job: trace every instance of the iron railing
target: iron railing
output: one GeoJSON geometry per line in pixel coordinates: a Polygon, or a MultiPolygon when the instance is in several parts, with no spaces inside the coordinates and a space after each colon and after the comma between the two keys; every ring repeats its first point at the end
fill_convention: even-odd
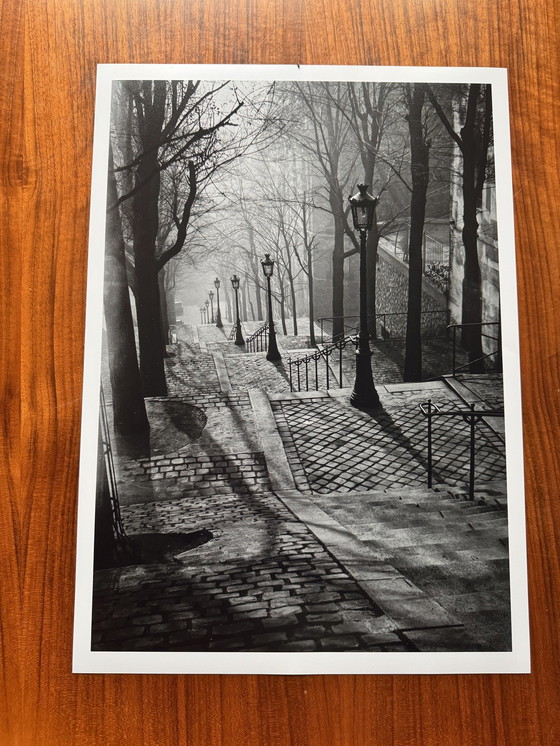
{"type": "Polygon", "coordinates": [[[354,336],[348,335],[322,347],[316,351],[300,358],[288,358],[290,391],[310,391],[310,384],[312,389],[319,391],[319,376],[320,370],[319,361],[323,358],[325,365],[325,389],[333,388],[331,384],[332,379],[339,388],[343,388],[343,350],[351,343],[356,345],[357,341],[354,336]],[[332,356],[338,352],[338,383],[330,365],[332,356]]]}
{"type": "MultiPolygon", "coordinates": [[[[449,285],[449,274],[450,258],[449,246],[427,234],[423,233],[422,260],[422,274],[443,292],[447,292],[449,285]]],[[[408,237],[403,247],[383,236],[379,241],[379,245],[383,250],[399,259],[405,265],[409,265],[408,242],[408,237]]]]}
{"type": "MultiPolygon", "coordinates": [[[[375,323],[376,333],[382,338],[403,339],[406,335],[407,312],[387,312],[368,316],[368,326],[372,329],[375,323]]],[[[354,316],[324,317],[317,319],[320,326],[321,344],[325,342],[325,336],[331,337],[336,320],[342,326],[343,332],[335,336],[331,341],[335,341],[339,338],[359,334],[360,316],[354,316]]],[[[421,311],[421,328],[424,336],[439,336],[447,334],[450,314],[447,309],[421,311]]]]}
{"type": "Polygon", "coordinates": [[[253,333],[253,334],[246,338],[245,343],[246,352],[257,352],[266,351],[267,347],[268,329],[268,321],[262,326],[253,333]]]}
{"type": "MultiPolygon", "coordinates": [[[[491,369],[497,371],[501,370],[501,331],[500,322],[484,322],[480,323],[474,322],[475,323],[457,324],[450,325],[446,328],[452,330],[452,367],[454,377],[457,373],[464,372],[468,372],[472,366],[482,363],[485,369],[487,368],[486,361],[492,361],[491,369]],[[473,328],[479,326],[482,338],[494,341],[496,344],[494,349],[482,356],[461,365],[457,365],[457,330],[462,331],[467,328],[473,328]],[[497,335],[495,336],[482,330],[485,327],[497,327],[497,335]]],[[[465,348],[461,344],[461,350],[465,348]]]]}
{"type": "Polygon", "coordinates": [[[106,402],[102,387],[100,390],[100,437],[107,482],[108,495],[111,507],[112,527],[115,542],[114,544],[117,555],[131,556],[132,548],[130,540],[126,533],[123,523],[121,514],[114,463],[113,453],[111,443],[110,430],[106,402]]]}
{"type": "Polygon", "coordinates": [[[484,409],[476,409],[476,403],[468,404],[469,408],[465,410],[443,410],[429,399],[424,403],[419,405],[422,413],[427,419],[428,451],[427,475],[428,487],[432,487],[433,477],[433,426],[432,421],[434,417],[461,417],[470,429],[469,452],[469,499],[474,501],[476,448],[475,443],[476,427],[485,417],[504,417],[504,408],[484,409]]]}

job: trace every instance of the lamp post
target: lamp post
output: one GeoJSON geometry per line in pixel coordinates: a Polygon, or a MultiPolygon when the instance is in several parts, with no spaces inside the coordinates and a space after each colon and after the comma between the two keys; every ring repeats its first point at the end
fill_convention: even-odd
{"type": "Polygon", "coordinates": [[[209,292],[209,296],[211,307],[211,322],[209,323],[214,323],[213,301],[214,294],[213,290],[209,292]]]}
{"type": "Polygon", "coordinates": [[[270,361],[278,361],[282,359],[277,346],[276,336],[272,314],[272,301],[270,280],[273,274],[274,260],[271,259],[269,254],[265,254],[265,258],[261,262],[262,268],[267,281],[268,309],[268,318],[269,330],[268,349],[266,359],[270,361]]]}
{"type": "Polygon", "coordinates": [[[214,281],[214,285],[216,289],[217,301],[216,327],[223,328],[223,325],[221,317],[219,297],[220,279],[216,278],[214,281]]]}
{"type": "Polygon", "coordinates": [[[208,324],[209,322],[209,310],[208,312],[209,301],[207,298],[204,303],[205,305],[206,315],[206,319],[205,323],[208,324]]]}
{"type": "Polygon", "coordinates": [[[201,324],[204,324],[204,313],[205,309],[204,306],[201,306],[199,310],[200,310],[201,318],[201,324]]]}
{"type": "Polygon", "coordinates": [[[359,192],[353,196],[349,197],[352,213],[354,229],[360,233],[360,328],[356,353],[356,370],[354,388],[349,402],[356,408],[372,409],[380,407],[380,400],[374,384],[371,366],[372,353],[369,341],[367,301],[366,249],[367,233],[372,226],[379,197],[373,197],[367,192],[368,184],[358,184],[359,192]]]}
{"type": "Polygon", "coordinates": [[[236,329],[235,344],[241,346],[245,344],[242,334],[241,324],[240,320],[239,311],[238,292],[240,285],[240,281],[238,275],[233,275],[231,278],[231,283],[233,288],[235,292],[236,310],[236,329]]]}

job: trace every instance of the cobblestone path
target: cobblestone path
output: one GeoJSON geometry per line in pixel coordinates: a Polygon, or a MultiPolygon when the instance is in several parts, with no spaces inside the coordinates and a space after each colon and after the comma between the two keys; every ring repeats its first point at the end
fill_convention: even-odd
{"type": "Polygon", "coordinates": [[[138,565],[96,572],[94,599],[93,650],[201,650],[224,651],[245,650],[306,651],[369,650],[392,651],[416,650],[415,646],[400,635],[397,628],[302,521],[296,519],[271,490],[266,459],[257,435],[248,389],[290,390],[284,369],[265,360],[265,354],[239,355],[223,331],[209,325],[196,329],[183,326],[166,362],[169,396],[148,400],[152,429],[151,453],[134,458],[119,458],[116,467],[123,522],[130,537],[157,534],[183,535],[207,529],[213,537],[205,544],[176,555],[175,563],[138,565]],[[224,356],[232,391],[222,391],[216,360],[224,356]],[[181,419],[182,408],[189,408],[190,428],[181,419]]]}
{"type": "MultiPolygon", "coordinates": [[[[290,348],[301,354],[302,339],[278,336],[284,360],[277,365],[265,360],[265,353],[248,354],[228,340],[230,328],[181,326],[166,363],[169,396],[147,399],[151,428],[149,451],[117,456],[116,473],[126,533],[140,541],[145,535],[183,536],[202,531],[210,539],[195,548],[177,550],[173,562],[134,565],[96,572],[94,586],[93,650],[167,651],[407,651],[441,648],[442,633],[417,629],[423,626],[450,629],[445,649],[478,649],[460,624],[431,599],[429,563],[400,564],[428,589],[420,592],[398,569],[399,526],[391,523],[394,510],[386,504],[378,524],[389,540],[376,543],[371,521],[363,527],[363,494],[353,512],[344,502],[356,490],[420,489],[426,482],[425,421],[417,406],[429,396],[448,407],[459,405],[459,399],[441,383],[417,388],[379,385],[384,411],[373,418],[348,406],[348,390],[291,395],[286,360],[290,348]],[[356,537],[370,553],[351,570],[336,547],[351,548],[356,537]],[[297,490],[280,490],[275,482],[287,471],[297,490]],[[286,471],[276,468],[279,454],[284,460],[286,471]],[[373,582],[381,594],[382,601],[370,589],[373,582]]],[[[434,457],[437,481],[462,481],[468,455],[468,426],[447,421],[434,425],[434,457]]],[[[504,463],[495,434],[489,429],[477,447],[477,478],[483,481],[504,478],[504,463]]],[[[390,356],[377,352],[379,366],[393,382],[399,365],[390,356]]],[[[492,395],[483,379],[468,390],[483,401],[492,395]]],[[[346,373],[353,379],[353,347],[345,354],[346,373]]],[[[324,363],[319,370],[319,387],[327,383],[324,363]]],[[[454,585],[448,582],[446,597],[452,595],[454,585]]],[[[338,369],[332,359],[329,376],[338,369]]],[[[505,580],[499,589],[505,602],[505,580]]]]}
{"type": "Polygon", "coordinates": [[[401,651],[414,650],[415,646],[401,639],[394,623],[389,620],[308,530],[285,509],[274,495],[264,494],[248,499],[239,494],[220,495],[213,490],[209,495],[193,495],[176,501],[132,506],[127,512],[127,528],[130,534],[152,531],[186,531],[203,528],[211,530],[215,538],[205,545],[180,557],[176,564],[133,567],[99,572],[96,580],[93,649],[98,650],[328,651],[355,650],[401,651]]]}
{"type": "MultiPolygon", "coordinates": [[[[311,399],[274,399],[272,406],[288,459],[298,488],[307,491],[323,492],[377,489],[400,486],[426,486],[427,462],[426,421],[418,406],[428,398],[425,389],[389,394],[380,387],[380,397],[384,406],[383,411],[375,416],[353,410],[345,398],[335,398],[319,393],[311,399]],[[346,425],[350,420],[353,424],[351,428],[346,425]]],[[[435,481],[439,483],[459,484],[468,481],[469,449],[469,428],[462,419],[442,419],[434,422],[433,443],[435,481]]],[[[480,424],[476,454],[476,482],[505,479],[505,460],[502,443],[493,431],[480,424]]],[[[460,408],[451,393],[440,387],[434,400],[448,408],[460,408]]]]}

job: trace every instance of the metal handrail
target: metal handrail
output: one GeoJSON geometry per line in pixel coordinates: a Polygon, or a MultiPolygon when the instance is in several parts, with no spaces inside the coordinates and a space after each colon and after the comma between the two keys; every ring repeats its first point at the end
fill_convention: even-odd
{"type": "MultiPolygon", "coordinates": [[[[325,332],[324,327],[325,322],[329,322],[334,325],[334,321],[342,320],[344,330],[341,336],[346,336],[350,328],[353,333],[358,333],[360,317],[357,314],[352,316],[322,317],[316,319],[320,326],[321,334],[321,343],[324,344],[324,336],[325,332]],[[357,324],[345,324],[346,320],[356,320],[357,324]]],[[[382,333],[385,332],[390,336],[387,331],[387,319],[401,318],[406,322],[407,312],[381,312],[374,315],[368,315],[368,324],[375,325],[376,330],[378,323],[381,327],[382,333]]],[[[438,315],[442,316],[442,327],[449,328],[448,323],[450,314],[448,309],[434,309],[430,310],[421,311],[421,316],[426,316],[428,317],[438,315]]],[[[402,337],[391,337],[397,339],[402,337]]],[[[336,341],[335,337],[332,341],[336,341]]]]}
{"type": "Polygon", "coordinates": [[[266,345],[265,338],[267,335],[269,325],[267,321],[263,326],[256,330],[253,334],[246,338],[245,342],[246,352],[258,352],[266,350],[266,345]]]}
{"type": "Polygon", "coordinates": [[[475,437],[476,425],[486,417],[504,417],[504,408],[484,409],[476,409],[476,404],[472,402],[467,410],[443,410],[429,399],[425,403],[421,403],[419,407],[422,413],[427,419],[428,441],[428,487],[432,488],[433,474],[433,445],[432,440],[433,432],[432,419],[437,416],[450,417],[461,417],[470,428],[469,459],[469,500],[474,500],[475,472],[475,437]]]}
{"type": "Polygon", "coordinates": [[[105,472],[107,480],[107,487],[111,508],[112,528],[114,540],[114,548],[116,559],[131,558],[138,559],[130,538],[127,534],[122,520],[113,453],[112,449],[109,423],[106,402],[102,386],[100,392],[100,408],[99,412],[100,422],[99,439],[102,452],[105,472]]]}
{"type": "MultiPolygon", "coordinates": [[[[501,322],[469,322],[460,324],[452,324],[447,326],[447,330],[452,330],[453,335],[452,356],[452,366],[453,376],[462,371],[468,371],[472,365],[488,360],[494,357],[499,358],[501,342],[500,332],[501,322]],[[477,327],[481,328],[481,336],[487,339],[497,342],[496,350],[486,354],[474,360],[470,360],[466,363],[459,366],[456,365],[457,331],[468,327],[477,327]],[[482,328],[488,326],[498,326],[498,336],[494,336],[483,332],[482,328]]],[[[496,363],[496,369],[500,369],[500,364],[496,363]]]]}
{"type": "Polygon", "coordinates": [[[311,379],[314,377],[314,390],[319,391],[319,385],[318,377],[319,373],[319,361],[322,357],[325,362],[326,384],[326,389],[331,388],[331,373],[329,360],[337,349],[339,353],[338,364],[338,387],[343,388],[342,350],[350,343],[357,345],[356,337],[353,335],[348,335],[322,347],[316,351],[300,358],[288,357],[290,391],[309,391],[310,377],[309,367],[312,362],[311,379]],[[305,382],[302,381],[302,366],[305,366],[305,382]],[[295,367],[297,375],[294,377],[293,366],[295,367]]]}

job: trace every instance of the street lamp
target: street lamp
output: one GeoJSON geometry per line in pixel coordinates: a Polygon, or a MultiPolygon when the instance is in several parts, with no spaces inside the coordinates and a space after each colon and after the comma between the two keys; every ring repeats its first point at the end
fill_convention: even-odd
{"type": "Polygon", "coordinates": [[[271,259],[269,254],[265,254],[265,258],[261,262],[262,268],[267,281],[268,299],[268,318],[269,330],[268,349],[266,359],[270,361],[278,361],[282,359],[277,346],[276,336],[272,314],[272,301],[270,280],[273,274],[274,260],[271,259]]]}
{"type": "Polygon", "coordinates": [[[231,278],[231,283],[233,288],[235,292],[236,308],[236,329],[235,344],[240,346],[245,344],[242,334],[241,324],[240,320],[239,311],[238,292],[240,285],[240,281],[238,275],[233,275],[231,278]]]}
{"type": "Polygon", "coordinates": [[[216,288],[217,300],[217,305],[216,326],[219,328],[223,328],[223,324],[222,322],[220,309],[219,294],[220,282],[219,278],[214,279],[214,284],[216,288]]]}
{"type": "Polygon", "coordinates": [[[213,291],[211,291],[209,292],[209,296],[211,307],[211,322],[213,325],[214,321],[213,302],[213,298],[214,294],[213,291]]]}
{"type": "Polygon", "coordinates": [[[209,301],[207,298],[204,303],[205,304],[206,316],[206,321],[205,323],[209,324],[209,310],[208,312],[209,301]]]}
{"type": "Polygon", "coordinates": [[[351,207],[354,229],[360,233],[360,326],[356,356],[356,370],[354,388],[349,402],[356,408],[372,409],[380,407],[380,400],[374,384],[371,366],[372,353],[369,342],[367,299],[366,251],[367,233],[372,228],[377,204],[380,197],[373,197],[367,192],[368,184],[358,184],[358,194],[349,197],[351,207]]]}
{"type": "Polygon", "coordinates": [[[201,318],[201,324],[204,324],[204,314],[205,310],[204,306],[201,306],[199,310],[200,310],[201,318]]]}

